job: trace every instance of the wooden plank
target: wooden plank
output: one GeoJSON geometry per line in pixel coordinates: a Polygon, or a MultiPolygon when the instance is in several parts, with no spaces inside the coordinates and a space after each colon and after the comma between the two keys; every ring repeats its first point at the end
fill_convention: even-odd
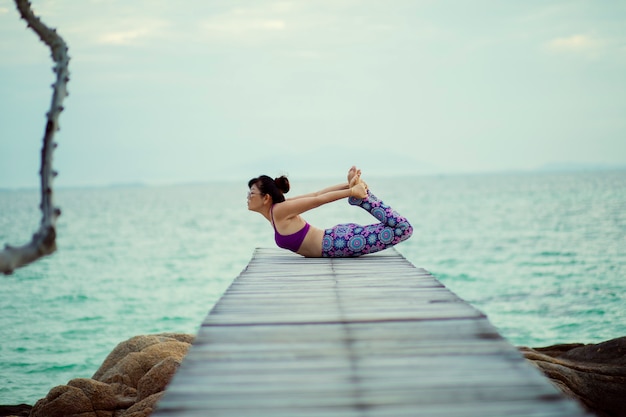
{"type": "Polygon", "coordinates": [[[276,249],[258,249],[247,267],[206,317],[190,350],[155,411],[154,416],[204,416],[341,417],[364,416],[533,416],[576,417],[585,415],[578,405],[565,397],[538,371],[528,364],[515,348],[502,338],[482,313],[453,294],[426,271],[415,267],[393,250],[355,259],[307,259],[276,249]]]}

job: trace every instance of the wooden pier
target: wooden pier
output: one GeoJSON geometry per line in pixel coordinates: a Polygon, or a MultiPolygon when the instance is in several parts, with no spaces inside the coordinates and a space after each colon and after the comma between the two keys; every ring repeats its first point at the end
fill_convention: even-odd
{"type": "Polygon", "coordinates": [[[456,296],[426,271],[415,267],[393,249],[355,259],[307,259],[279,249],[257,249],[250,263],[206,317],[189,352],[152,416],[299,417],[366,417],[440,416],[511,417],[515,416],[558,417],[588,416],[574,401],[566,398],[508,342],[502,338],[482,313],[456,296]]]}

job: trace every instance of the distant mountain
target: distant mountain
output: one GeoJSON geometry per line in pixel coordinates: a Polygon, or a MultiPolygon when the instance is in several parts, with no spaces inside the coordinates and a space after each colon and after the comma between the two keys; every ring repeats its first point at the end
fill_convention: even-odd
{"type": "Polygon", "coordinates": [[[601,171],[622,170],[626,170],[626,164],[621,165],[615,164],[590,163],[578,162],[552,162],[536,168],[537,171],[550,172],[555,172],[585,171],[601,171]]]}
{"type": "Polygon", "coordinates": [[[402,151],[392,152],[381,152],[365,149],[350,149],[341,147],[309,149],[304,146],[298,146],[298,150],[287,151],[264,157],[260,156],[251,161],[244,161],[232,168],[232,173],[246,173],[253,176],[264,174],[271,176],[276,176],[284,174],[300,178],[343,178],[350,166],[355,165],[362,169],[364,177],[410,176],[436,174],[442,172],[439,168],[402,151]]]}

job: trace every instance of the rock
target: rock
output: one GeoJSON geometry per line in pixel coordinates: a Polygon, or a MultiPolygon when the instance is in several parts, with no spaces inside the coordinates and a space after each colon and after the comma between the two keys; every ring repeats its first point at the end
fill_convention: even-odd
{"type": "Polygon", "coordinates": [[[137,388],[137,401],[141,401],[155,394],[163,391],[177,370],[180,365],[181,361],[172,357],[168,357],[153,367],[139,380],[137,388]]]}
{"type": "Polygon", "coordinates": [[[162,334],[152,335],[136,336],[128,340],[117,345],[111,353],[107,357],[101,366],[91,378],[102,381],[103,375],[129,354],[135,352],[139,352],[152,345],[161,343],[165,341],[176,341],[188,344],[192,343],[194,336],[186,334],[164,333],[162,334]]]}
{"type": "Polygon", "coordinates": [[[165,387],[178,368],[193,340],[193,336],[184,334],[167,334],[137,336],[119,344],[107,357],[92,379],[84,378],[73,379],[66,385],[58,386],[52,389],[45,398],[39,400],[31,410],[30,417],[143,417],[150,414],[165,387]]]}
{"type": "Polygon", "coordinates": [[[524,356],[535,365],[547,376],[566,394],[578,400],[590,411],[601,417],[626,417],[626,336],[597,344],[576,344],[558,345],[541,348],[519,348],[524,356]]]}
{"type": "Polygon", "coordinates": [[[137,388],[138,383],[142,377],[156,365],[166,358],[173,358],[179,361],[184,357],[190,345],[186,343],[173,340],[168,340],[164,339],[159,343],[150,344],[138,352],[131,352],[118,361],[99,377],[94,379],[107,383],[119,383],[133,388],[137,388]]]}
{"type": "Polygon", "coordinates": [[[71,417],[75,416],[88,417],[96,417],[90,398],[83,392],[80,388],[68,385],[58,386],[49,391],[48,395],[37,402],[31,411],[31,417],[71,417]]]}
{"type": "Polygon", "coordinates": [[[0,417],[6,417],[10,416],[15,417],[28,417],[32,408],[32,405],[22,404],[14,405],[0,406],[0,417]]]}
{"type": "Polygon", "coordinates": [[[138,402],[123,413],[118,416],[121,417],[146,417],[150,415],[155,407],[157,402],[161,398],[164,393],[163,392],[159,392],[148,397],[138,402]]]}

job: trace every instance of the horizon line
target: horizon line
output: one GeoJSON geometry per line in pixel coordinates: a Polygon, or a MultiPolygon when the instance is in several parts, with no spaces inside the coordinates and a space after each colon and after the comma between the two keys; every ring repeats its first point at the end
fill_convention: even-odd
{"type": "MultiPolygon", "coordinates": [[[[599,166],[593,165],[577,167],[558,166],[550,164],[542,167],[531,169],[517,169],[486,171],[465,171],[413,173],[373,174],[368,178],[378,179],[391,178],[401,176],[413,178],[474,176],[489,175],[544,174],[561,174],[568,173],[572,174],[583,173],[615,172],[626,171],[626,165],[606,166],[599,166]]],[[[193,179],[168,182],[162,181],[131,180],[126,182],[116,182],[81,184],[64,184],[55,186],[55,189],[104,188],[142,188],[199,185],[217,183],[225,183],[242,181],[240,177],[228,176],[217,180],[213,179],[197,180],[193,179]]],[[[25,186],[19,185],[14,187],[0,186],[0,192],[25,191],[39,191],[39,185],[25,186]]],[[[333,177],[329,175],[314,176],[314,174],[305,174],[299,179],[305,181],[314,181],[333,177]]]]}

